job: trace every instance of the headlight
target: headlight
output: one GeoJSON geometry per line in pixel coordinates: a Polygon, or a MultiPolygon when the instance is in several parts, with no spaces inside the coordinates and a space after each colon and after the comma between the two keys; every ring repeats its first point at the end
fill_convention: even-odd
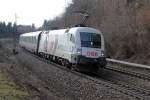
{"type": "Polygon", "coordinates": [[[104,57],[105,55],[104,51],[101,51],[101,56],[104,57]]]}
{"type": "Polygon", "coordinates": [[[82,51],[82,49],[78,48],[77,50],[77,54],[80,55],[81,55],[82,51]]]}

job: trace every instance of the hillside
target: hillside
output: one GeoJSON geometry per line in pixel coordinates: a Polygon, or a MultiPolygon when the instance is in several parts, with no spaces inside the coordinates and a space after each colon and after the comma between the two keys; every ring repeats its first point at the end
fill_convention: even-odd
{"type": "Polygon", "coordinates": [[[124,60],[128,60],[134,62],[142,63],[146,64],[150,64],[150,61],[147,59],[150,59],[149,46],[150,48],[150,34],[150,0],[73,0],[69,7],[65,9],[67,10],[66,11],[61,17],[57,17],[53,20],[49,20],[48,23],[49,28],[58,26],[57,27],[61,28],[73,26],[81,22],[82,18],[82,16],[78,14],[72,13],[78,11],[87,12],[90,16],[89,21],[88,19],[87,25],[98,29],[102,31],[105,37],[106,43],[107,56],[108,55],[109,55],[113,58],[124,60]]]}

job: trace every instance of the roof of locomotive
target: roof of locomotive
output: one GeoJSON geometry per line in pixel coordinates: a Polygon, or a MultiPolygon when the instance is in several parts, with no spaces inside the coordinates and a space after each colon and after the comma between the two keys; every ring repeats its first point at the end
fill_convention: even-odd
{"type": "MultiPolygon", "coordinates": [[[[74,34],[82,32],[89,32],[98,34],[102,34],[99,30],[89,27],[71,27],[73,28],[62,29],[56,30],[52,30],[46,31],[51,34],[52,33],[53,33],[57,32],[58,34],[65,33],[70,33],[74,34]]],[[[37,36],[43,31],[38,31],[34,32],[26,33],[19,35],[22,36],[37,36]]]]}
{"type": "Polygon", "coordinates": [[[88,32],[100,34],[102,33],[98,30],[90,27],[72,27],[74,28],[70,28],[70,32],[74,32],[78,33],[83,32],[88,32]]]}
{"type": "Polygon", "coordinates": [[[99,30],[89,27],[74,27],[65,29],[54,30],[50,30],[49,32],[50,34],[53,33],[57,32],[59,34],[66,33],[70,33],[74,34],[82,32],[89,32],[93,33],[102,34],[99,30]]]}

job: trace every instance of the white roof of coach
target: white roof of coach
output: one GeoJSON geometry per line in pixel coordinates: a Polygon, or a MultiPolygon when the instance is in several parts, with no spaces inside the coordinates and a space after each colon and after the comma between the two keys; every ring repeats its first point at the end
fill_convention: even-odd
{"type": "Polygon", "coordinates": [[[20,36],[35,36],[39,35],[42,31],[37,31],[35,32],[25,33],[20,36]]]}
{"type": "Polygon", "coordinates": [[[53,33],[57,32],[61,33],[65,33],[66,29],[60,29],[56,30],[51,30],[48,32],[52,33],[51,32],[53,33]]]}

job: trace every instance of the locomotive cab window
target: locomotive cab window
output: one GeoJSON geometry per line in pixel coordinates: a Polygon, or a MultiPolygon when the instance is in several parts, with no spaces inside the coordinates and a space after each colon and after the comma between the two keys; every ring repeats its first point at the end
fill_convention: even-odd
{"type": "Polygon", "coordinates": [[[81,46],[84,47],[98,48],[101,48],[101,35],[100,34],[92,33],[84,32],[80,32],[81,46]]]}

